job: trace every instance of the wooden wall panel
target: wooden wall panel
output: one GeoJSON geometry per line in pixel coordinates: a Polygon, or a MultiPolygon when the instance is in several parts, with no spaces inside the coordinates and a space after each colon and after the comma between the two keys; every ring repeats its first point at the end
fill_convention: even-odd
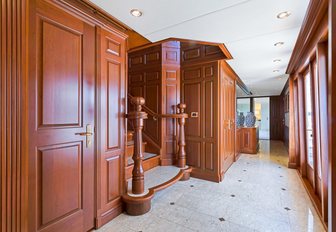
{"type": "Polygon", "coordinates": [[[270,99],[270,139],[273,140],[281,140],[283,139],[284,125],[284,118],[283,113],[284,115],[283,106],[283,101],[281,97],[282,96],[271,96],[270,99]]]}
{"type": "Polygon", "coordinates": [[[221,164],[221,179],[227,170],[233,163],[235,159],[235,136],[236,98],[236,83],[235,81],[236,75],[231,68],[224,60],[220,62],[221,67],[220,86],[220,116],[219,123],[220,129],[219,149],[221,164]]]}
{"type": "Polygon", "coordinates": [[[126,80],[125,71],[126,65],[125,38],[104,28],[97,28],[98,63],[97,100],[100,104],[97,107],[98,111],[97,128],[98,135],[97,148],[98,159],[97,164],[97,207],[96,226],[99,227],[115,217],[122,212],[122,202],[121,197],[124,192],[124,173],[125,141],[125,120],[123,116],[125,112],[126,94],[125,90],[126,80]]]}
{"type": "Polygon", "coordinates": [[[198,44],[185,42],[181,42],[181,64],[184,65],[192,63],[208,62],[220,60],[226,58],[222,51],[221,50],[218,46],[207,45],[203,44],[198,44]]]}
{"type": "Polygon", "coordinates": [[[27,23],[28,19],[27,10],[28,5],[26,0],[13,0],[11,1],[1,1],[0,34],[1,32],[0,47],[1,51],[0,60],[1,73],[0,78],[0,149],[1,153],[0,158],[0,184],[1,188],[0,195],[0,231],[4,232],[13,231],[27,231],[27,163],[27,154],[26,150],[27,140],[27,118],[25,117],[26,111],[26,106],[25,87],[27,75],[26,71],[27,59],[27,23]]]}
{"type": "Polygon", "coordinates": [[[217,62],[203,63],[181,66],[181,94],[182,100],[187,106],[186,112],[190,115],[186,124],[185,132],[186,134],[186,142],[187,164],[194,167],[192,175],[199,178],[220,182],[219,168],[218,141],[218,97],[218,82],[219,78],[218,67],[218,62],[217,62]]]}

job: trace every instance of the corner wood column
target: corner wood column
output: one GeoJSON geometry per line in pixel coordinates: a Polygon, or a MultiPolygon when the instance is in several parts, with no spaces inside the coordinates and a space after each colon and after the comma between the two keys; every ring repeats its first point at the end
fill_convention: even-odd
{"type": "Polygon", "coordinates": [[[141,97],[135,97],[131,99],[131,103],[135,105],[136,111],[130,112],[128,116],[129,119],[132,120],[132,123],[134,131],[134,151],[132,159],[134,160],[134,165],[132,173],[132,194],[142,194],[144,191],[144,171],[142,165],[143,158],[142,143],[142,138],[143,120],[147,118],[147,113],[141,111],[142,107],[145,103],[145,99],[141,97]]]}

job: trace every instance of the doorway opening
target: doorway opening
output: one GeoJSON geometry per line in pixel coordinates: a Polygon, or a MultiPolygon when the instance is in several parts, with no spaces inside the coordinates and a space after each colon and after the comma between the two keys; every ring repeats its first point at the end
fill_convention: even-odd
{"type": "Polygon", "coordinates": [[[253,109],[256,119],[256,124],[259,128],[259,137],[260,139],[269,140],[270,138],[270,119],[269,121],[270,115],[270,98],[268,97],[264,97],[260,98],[254,98],[254,105],[253,103],[254,109],[253,109]]]}

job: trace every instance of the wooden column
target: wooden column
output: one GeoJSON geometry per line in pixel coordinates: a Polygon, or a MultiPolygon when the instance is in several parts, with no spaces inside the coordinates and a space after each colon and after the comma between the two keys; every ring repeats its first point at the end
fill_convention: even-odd
{"type": "Polygon", "coordinates": [[[183,117],[178,118],[179,130],[179,136],[178,147],[179,145],[178,152],[178,157],[177,166],[181,168],[185,168],[186,164],[186,155],[185,148],[186,144],[185,139],[185,133],[184,129],[185,123],[185,119],[187,118],[187,114],[184,113],[185,107],[186,109],[186,104],[180,103],[179,105],[178,103],[179,114],[183,117]]]}
{"type": "Polygon", "coordinates": [[[292,75],[289,79],[289,109],[290,115],[289,124],[289,158],[288,167],[291,168],[297,168],[298,166],[298,162],[297,157],[295,151],[295,147],[299,145],[295,143],[295,132],[296,134],[295,127],[295,123],[299,123],[297,122],[295,122],[295,110],[299,110],[294,108],[294,78],[292,75]]]}
{"type": "Polygon", "coordinates": [[[28,163],[28,153],[26,149],[29,137],[26,131],[28,123],[26,115],[27,111],[27,99],[26,95],[27,85],[27,61],[28,39],[27,35],[29,18],[28,15],[28,0],[11,0],[9,1],[1,1],[1,6],[0,31],[1,37],[0,48],[1,52],[0,65],[0,148],[0,230],[1,232],[22,231],[27,231],[28,197],[27,187],[28,185],[28,175],[27,171],[28,163]]]}
{"type": "Polygon", "coordinates": [[[141,97],[133,97],[130,102],[135,105],[135,111],[129,113],[128,117],[131,121],[134,131],[134,151],[132,159],[134,160],[134,165],[132,173],[132,194],[142,194],[144,191],[144,171],[142,165],[143,158],[142,143],[143,143],[142,138],[143,120],[147,118],[147,113],[142,111],[142,107],[145,103],[145,99],[141,97]]]}

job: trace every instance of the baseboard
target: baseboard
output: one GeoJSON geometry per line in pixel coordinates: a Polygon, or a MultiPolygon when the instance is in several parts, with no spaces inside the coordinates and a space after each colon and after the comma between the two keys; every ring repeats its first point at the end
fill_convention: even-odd
{"type": "Polygon", "coordinates": [[[105,212],[96,218],[95,227],[97,229],[109,222],[113,219],[119,215],[123,212],[123,204],[120,200],[120,202],[117,206],[112,209],[105,212]]]}
{"type": "Polygon", "coordinates": [[[288,168],[293,169],[297,169],[297,167],[298,167],[296,163],[294,163],[288,162],[288,168]]]}

